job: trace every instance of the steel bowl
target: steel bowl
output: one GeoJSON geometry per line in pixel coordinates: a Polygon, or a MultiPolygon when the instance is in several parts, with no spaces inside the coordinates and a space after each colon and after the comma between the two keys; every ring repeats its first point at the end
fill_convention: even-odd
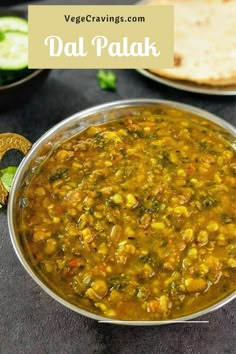
{"type": "Polygon", "coordinates": [[[99,321],[109,323],[127,325],[160,325],[186,321],[199,317],[217,309],[224,305],[236,297],[236,290],[232,293],[216,303],[200,311],[181,317],[172,320],[154,321],[127,321],[110,319],[87,311],[69,302],[56,293],[55,289],[48,285],[44,279],[38,274],[30,262],[29,258],[23,248],[19,230],[19,212],[20,208],[24,202],[22,199],[22,193],[24,186],[28,184],[37,169],[54,148],[72,136],[90,126],[108,122],[112,120],[121,118],[128,114],[134,114],[143,107],[152,107],[157,108],[163,105],[178,109],[210,121],[223,128],[233,144],[235,144],[236,138],[236,129],[231,125],[217,116],[192,106],[171,101],[150,99],[133,99],[100,105],[75,114],[56,125],[43,135],[33,146],[18,168],[11,190],[8,203],[8,222],[11,239],[15,251],[21,263],[28,273],[41,288],[54,299],[68,308],[80,314],[99,321]]]}

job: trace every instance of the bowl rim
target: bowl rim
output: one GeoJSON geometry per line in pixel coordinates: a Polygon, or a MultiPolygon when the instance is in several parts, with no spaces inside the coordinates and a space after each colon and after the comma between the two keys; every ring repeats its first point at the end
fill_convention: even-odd
{"type": "Polygon", "coordinates": [[[92,313],[77,306],[64,299],[45,284],[33,270],[23,253],[19,245],[19,238],[15,232],[13,220],[14,212],[14,196],[18,188],[19,183],[23,175],[25,165],[31,160],[31,156],[43,145],[45,140],[58,131],[59,131],[72,123],[75,123],[81,120],[87,116],[104,112],[108,112],[115,109],[119,109],[133,107],[158,105],[163,104],[174,108],[178,108],[189,113],[192,113],[211,121],[224,128],[236,138],[236,128],[219,117],[202,109],[183,103],[160,99],[153,99],[141,98],[137,99],[121,100],[94,106],[76,113],[60,122],[51,128],[36,141],[29,152],[24,158],[18,168],[15,176],[13,182],[9,196],[7,214],[9,231],[12,244],[18,258],[22,265],[34,281],[51,297],[58,302],[71,310],[89,318],[105,323],[124,325],[143,326],[149,326],[179,323],[194,319],[218,309],[232,300],[236,297],[236,290],[231,293],[227,296],[214,304],[204,309],[188,315],[179,317],[172,320],[151,321],[145,321],[139,320],[135,321],[123,320],[115,320],[92,313]]]}
{"type": "Polygon", "coordinates": [[[34,71],[24,77],[19,80],[18,80],[6,85],[0,85],[0,93],[22,85],[39,75],[43,72],[49,70],[47,69],[31,69],[34,70],[34,71]]]}

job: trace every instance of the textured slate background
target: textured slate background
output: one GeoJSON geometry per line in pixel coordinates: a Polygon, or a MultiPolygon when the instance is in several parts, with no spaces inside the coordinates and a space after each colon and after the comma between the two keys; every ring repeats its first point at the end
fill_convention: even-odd
{"type": "MultiPolygon", "coordinates": [[[[90,354],[94,353],[115,354],[178,353],[231,354],[235,353],[236,341],[235,329],[236,319],[236,300],[213,313],[200,318],[205,320],[209,320],[209,324],[181,324],[162,327],[136,328],[101,324],[72,312],[56,302],[43,292],[29,276],[20,264],[15,254],[11,244],[8,231],[6,210],[0,210],[0,354],[90,354]]],[[[217,114],[236,126],[236,97],[211,97],[181,92],[150,81],[133,70],[117,70],[118,80],[118,89],[116,93],[102,92],[97,85],[95,76],[96,70],[53,70],[47,82],[27,104],[14,108],[14,102],[11,110],[0,114],[0,132],[10,131],[22,134],[34,142],[48,129],[63,119],[76,112],[94,105],[120,99],[135,98],[163,98],[192,104],[217,114]]],[[[0,166],[4,166],[7,162],[16,163],[20,162],[20,155],[9,153],[0,166]]],[[[130,0],[124,1],[95,0],[88,3],[107,4],[130,4],[134,2],[130,0]]],[[[70,1],[71,4],[82,4],[86,1],[70,1]]],[[[67,1],[47,1],[51,3],[67,3],[67,1]]]]}

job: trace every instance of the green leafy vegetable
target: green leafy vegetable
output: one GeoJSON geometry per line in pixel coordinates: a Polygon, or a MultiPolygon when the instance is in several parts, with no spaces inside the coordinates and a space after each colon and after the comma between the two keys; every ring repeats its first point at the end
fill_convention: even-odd
{"type": "Polygon", "coordinates": [[[138,214],[140,217],[144,215],[146,213],[151,214],[165,209],[165,204],[160,202],[154,198],[153,198],[150,200],[144,201],[143,204],[140,202],[139,210],[138,214]]]}
{"type": "Polygon", "coordinates": [[[111,71],[98,70],[97,77],[98,83],[101,89],[106,90],[115,91],[116,89],[116,83],[117,79],[116,74],[111,71]]]}
{"type": "Polygon", "coordinates": [[[176,166],[170,159],[170,157],[169,152],[164,150],[165,151],[159,152],[161,153],[157,156],[159,160],[158,162],[164,167],[170,166],[168,167],[174,166],[172,167],[176,166]]]}
{"type": "Polygon", "coordinates": [[[0,170],[0,178],[4,186],[9,193],[12,183],[13,179],[17,169],[18,168],[14,166],[10,166],[4,169],[0,170]]]}
{"type": "Polygon", "coordinates": [[[108,279],[109,288],[112,289],[120,290],[124,289],[127,285],[127,281],[124,277],[120,276],[112,276],[112,277],[108,279]]]}
{"type": "Polygon", "coordinates": [[[206,196],[202,201],[202,204],[204,208],[209,208],[214,206],[218,203],[217,202],[214,198],[210,196],[206,196]]]}
{"type": "Polygon", "coordinates": [[[149,252],[148,254],[144,255],[141,255],[139,258],[139,260],[143,263],[153,264],[153,260],[152,255],[151,256],[149,252]]]}
{"type": "Polygon", "coordinates": [[[68,170],[67,168],[59,168],[51,174],[48,179],[49,179],[50,184],[51,183],[59,179],[62,179],[63,178],[65,174],[68,170]]]}
{"type": "Polygon", "coordinates": [[[5,37],[4,33],[0,31],[0,41],[3,41],[5,37]]]}
{"type": "Polygon", "coordinates": [[[226,223],[231,223],[233,220],[233,218],[228,215],[223,213],[222,215],[221,213],[221,219],[223,223],[228,224],[226,223]]]}
{"type": "Polygon", "coordinates": [[[150,293],[150,291],[146,288],[144,286],[140,286],[142,287],[137,288],[137,298],[141,299],[145,299],[143,300],[147,299],[150,293]]]}

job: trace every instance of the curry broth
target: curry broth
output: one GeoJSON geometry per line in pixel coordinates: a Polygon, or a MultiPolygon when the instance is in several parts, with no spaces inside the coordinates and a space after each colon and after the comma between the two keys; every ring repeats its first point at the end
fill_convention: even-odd
{"type": "Polygon", "coordinates": [[[23,244],[37,272],[49,286],[68,301],[90,311],[110,318],[129,320],[164,320],[178,317],[199,311],[218,301],[235,290],[236,247],[235,238],[236,228],[235,224],[236,204],[235,196],[236,178],[236,156],[225,131],[212,123],[173,109],[157,113],[147,110],[135,116],[131,115],[103,125],[93,126],[61,144],[41,165],[24,192],[28,204],[21,212],[21,231],[23,244]]]}

